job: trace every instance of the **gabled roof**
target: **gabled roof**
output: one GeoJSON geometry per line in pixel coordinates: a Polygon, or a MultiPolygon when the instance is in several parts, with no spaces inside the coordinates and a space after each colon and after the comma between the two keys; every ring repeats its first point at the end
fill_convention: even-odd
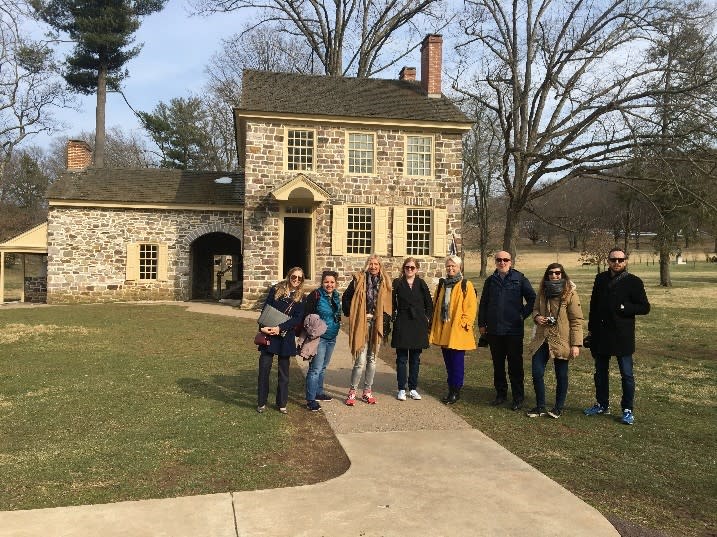
{"type": "Polygon", "coordinates": [[[82,171],[65,172],[49,188],[47,196],[51,204],[61,204],[65,202],[100,202],[112,204],[146,205],[217,206],[244,206],[244,173],[189,171],[170,169],[147,169],[89,168],[82,171]],[[231,182],[215,182],[220,177],[230,178],[231,182]]]}
{"type": "Polygon", "coordinates": [[[44,222],[0,244],[0,251],[22,253],[47,253],[47,222],[44,222]]]}
{"type": "Polygon", "coordinates": [[[437,98],[426,96],[418,81],[323,76],[248,70],[243,71],[241,105],[237,112],[262,112],[282,114],[297,114],[313,116],[341,116],[349,118],[371,118],[458,123],[470,123],[469,119],[445,95],[437,98]]]}

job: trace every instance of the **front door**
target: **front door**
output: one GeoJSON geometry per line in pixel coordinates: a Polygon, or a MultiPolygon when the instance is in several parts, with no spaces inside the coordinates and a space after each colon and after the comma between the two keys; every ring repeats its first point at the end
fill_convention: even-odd
{"type": "Polygon", "coordinates": [[[284,216],[283,251],[282,262],[283,270],[282,277],[287,273],[290,268],[297,266],[302,268],[306,279],[312,279],[311,268],[311,218],[294,217],[284,216]]]}

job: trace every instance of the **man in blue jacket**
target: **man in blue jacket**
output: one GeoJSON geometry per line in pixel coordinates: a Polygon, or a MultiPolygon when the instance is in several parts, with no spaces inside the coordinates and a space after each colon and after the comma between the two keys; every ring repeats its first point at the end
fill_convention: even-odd
{"type": "Polygon", "coordinates": [[[496,398],[490,405],[497,406],[503,404],[507,399],[508,384],[506,378],[505,366],[506,358],[508,363],[508,375],[513,399],[511,409],[515,411],[521,408],[524,400],[524,383],[523,350],[524,320],[531,315],[536,297],[536,294],[527,278],[520,272],[512,268],[512,258],[510,252],[500,251],[495,255],[496,271],[485,280],[479,306],[478,324],[480,333],[488,338],[492,357],[494,372],[494,386],[496,390],[496,398]]]}

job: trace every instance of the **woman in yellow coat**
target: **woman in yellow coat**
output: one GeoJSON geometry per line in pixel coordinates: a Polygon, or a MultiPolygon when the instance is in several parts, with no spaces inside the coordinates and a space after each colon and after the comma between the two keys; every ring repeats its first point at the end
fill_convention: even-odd
{"type": "Polygon", "coordinates": [[[464,283],[461,271],[462,260],[457,256],[448,256],[445,263],[446,271],[446,278],[440,280],[434,304],[430,336],[430,343],[441,347],[447,373],[448,393],[442,400],[445,404],[453,404],[458,401],[464,380],[464,365],[465,351],[476,349],[474,327],[477,311],[477,298],[473,284],[467,279],[464,283]]]}

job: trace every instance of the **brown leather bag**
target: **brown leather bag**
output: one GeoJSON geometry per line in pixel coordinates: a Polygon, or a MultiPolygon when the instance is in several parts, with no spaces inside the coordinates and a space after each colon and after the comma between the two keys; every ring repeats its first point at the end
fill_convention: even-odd
{"type": "Polygon", "coordinates": [[[268,346],[270,342],[269,336],[260,331],[255,335],[254,341],[254,345],[255,344],[258,346],[268,346]]]}

